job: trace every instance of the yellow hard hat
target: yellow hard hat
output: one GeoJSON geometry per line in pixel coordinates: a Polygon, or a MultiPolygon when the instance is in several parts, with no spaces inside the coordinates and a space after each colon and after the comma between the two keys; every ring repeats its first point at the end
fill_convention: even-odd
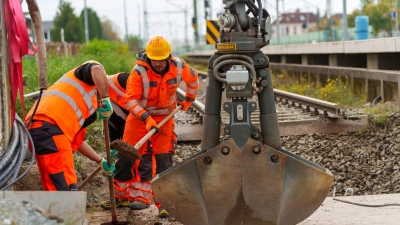
{"type": "Polygon", "coordinates": [[[152,38],[151,38],[147,44],[145,51],[148,58],[152,60],[163,60],[168,58],[171,53],[171,47],[166,39],[161,36],[156,36],[152,38]]]}

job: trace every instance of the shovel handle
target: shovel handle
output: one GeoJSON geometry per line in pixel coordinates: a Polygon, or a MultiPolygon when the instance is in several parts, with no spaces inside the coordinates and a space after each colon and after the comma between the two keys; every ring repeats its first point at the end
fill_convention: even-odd
{"type": "Polygon", "coordinates": [[[99,172],[100,172],[101,168],[101,166],[98,166],[86,179],[79,185],[78,190],[79,191],[81,191],[86,184],[91,180],[92,180],[95,175],[99,172]]]}
{"type": "MultiPolygon", "coordinates": [[[[110,177],[108,178],[109,182],[109,188],[110,198],[111,208],[111,212],[112,222],[117,221],[116,205],[114,193],[113,177],[110,177]]],[[[105,141],[106,152],[107,156],[107,160],[108,166],[111,166],[111,162],[110,143],[109,133],[108,124],[108,120],[103,120],[104,133],[105,141]]]]}
{"type": "MultiPolygon", "coordinates": [[[[100,166],[95,170],[79,185],[78,189],[79,191],[82,190],[85,185],[101,170],[101,167],[100,166]]],[[[154,128],[144,136],[134,147],[135,149],[139,149],[156,131],[154,128]]],[[[179,111],[182,107],[180,104],[175,110],[168,115],[158,124],[159,126],[160,127],[164,125],[175,113],[179,111]]],[[[107,126],[107,131],[104,132],[108,134],[108,123],[107,126]]],[[[105,123],[104,126],[106,127],[105,123]]],[[[106,142],[107,144],[107,139],[106,142]]],[[[109,139],[108,142],[109,144],[109,139]]]]}

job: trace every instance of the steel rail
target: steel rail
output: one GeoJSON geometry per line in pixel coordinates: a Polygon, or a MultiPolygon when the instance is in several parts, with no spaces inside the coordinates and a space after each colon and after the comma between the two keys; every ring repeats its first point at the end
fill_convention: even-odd
{"type": "Polygon", "coordinates": [[[307,112],[311,112],[311,111],[310,107],[314,108],[314,113],[318,115],[322,115],[327,116],[331,118],[336,118],[340,116],[340,112],[339,105],[335,103],[325,101],[313,98],[292,93],[283,91],[276,89],[274,89],[274,96],[282,101],[283,98],[285,102],[288,103],[290,102],[292,107],[296,107],[301,108],[307,112]]]}

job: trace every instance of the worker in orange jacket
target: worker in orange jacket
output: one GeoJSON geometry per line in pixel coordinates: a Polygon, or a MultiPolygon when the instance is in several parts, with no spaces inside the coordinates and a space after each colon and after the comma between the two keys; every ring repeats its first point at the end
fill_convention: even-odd
{"type": "MultiPolygon", "coordinates": [[[[126,89],[127,107],[130,112],[127,119],[124,134],[122,140],[134,145],[152,129],[155,128],[158,132],[151,137],[148,142],[142,145],[139,149],[139,153],[142,157],[142,160],[136,160],[135,164],[130,168],[132,171],[132,179],[121,181],[116,180],[114,183],[116,197],[123,200],[127,199],[131,201],[130,206],[131,210],[140,210],[149,207],[152,200],[153,194],[150,186],[150,182],[156,174],[159,174],[172,166],[172,157],[175,152],[177,142],[177,138],[174,132],[174,122],[173,117],[166,122],[162,127],[158,127],[158,123],[174,110],[178,104],[183,106],[181,110],[186,111],[195,99],[198,87],[198,73],[181,59],[176,57],[171,56],[171,48],[167,40],[160,36],[155,36],[149,40],[144,51],[140,51],[136,56],[137,64],[132,70],[127,82],[126,89]],[[177,98],[176,91],[182,79],[186,84],[186,97],[184,101],[178,103],[177,98]]],[[[155,200],[156,205],[159,209],[159,217],[165,217],[169,216],[164,208],[155,200]]]]}
{"type": "MultiPolygon", "coordinates": [[[[111,101],[111,104],[113,108],[113,112],[108,122],[110,137],[111,142],[117,139],[122,139],[124,131],[125,123],[127,117],[129,112],[126,106],[126,86],[127,80],[130,74],[125,72],[121,72],[116,74],[108,76],[109,89],[109,93],[111,101]]],[[[132,179],[132,173],[131,168],[135,162],[135,160],[128,158],[130,157],[116,155],[117,151],[111,148],[111,156],[115,162],[116,172],[115,171],[114,181],[132,179]]],[[[122,199],[116,198],[116,207],[129,207],[130,203],[128,199],[122,199]]],[[[111,204],[109,200],[101,202],[101,207],[105,209],[111,209],[111,204]]]]}
{"type": "Polygon", "coordinates": [[[108,165],[106,160],[95,152],[84,140],[87,127],[97,119],[97,112],[101,120],[108,120],[113,111],[111,105],[108,90],[108,81],[103,66],[99,63],[95,61],[88,61],[68,72],[46,90],[29,112],[25,119],[25,123],[32,138],[35,149],[35,155],[40,174],[42,185],[44,190],[55,191],[72,191],[78,189],[77,180],[74,168],[74,164],[73,153],[77,151],[100,165],[104,173],[109,177],[113,177],[115,169],[114,164],[108,165]],[[104,107],[99,107],[98,94],[101,99],[101,103],[104,107]]]}

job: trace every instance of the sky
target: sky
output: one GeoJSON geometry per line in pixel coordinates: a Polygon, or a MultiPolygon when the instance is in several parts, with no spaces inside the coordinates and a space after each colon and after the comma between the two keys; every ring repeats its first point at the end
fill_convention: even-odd
{"type": "MultiPolygon", "coordinates": [[[[126,11],[128,34],[144,36],[144,4],[147,4],[148,20],[148,27],[149,37],[156,35],[163,35],[169,40],[177,40],[183,42],[188,35],[189,44],[193,43],[194,31],[191,18],[194,14],[193,5],[194,0],[64,0],[70,3],[75,10],[75,14],[79,16],[84,7],[86,1],[86,6],[94,9],[100,18],[107,18],[115,23],[121,37],[125,37],[125,28],[124,1],[126,6],[126,11]],[[183,12],[186,7],[188,15],[186,18],[183,12]]],[[[326,0],[279,0],[279,9],[281,13],[285,13],[294,12],[297,8],[302,12],[313,11],[315,14],[317,7],[323,15],[327,7],[326,0]]],[[[43,21],[52,21],[56,15],[58,8],[59,0],[37,0],[43,21]]],[[[204,36],[206,31],[204,15],[204,0],[197,0],[198,24],[200,36],[204,36]]],[[[217,12],[222,12],[223,8],[223,0],[209,0],[211,4],[211,9],[212,19],[217,20],[217,12]]],[[[262,0],[263,5],[265,5],[273,20],[276,19],[276,0],[262,0]]],[[[332,14],[343,12],[343,0],[331,0],[332,4],[331,9],[332,14]]],[[[361,0],[347,0],[347,14],[350,14],[355,8],[360,8],[361,0]]],[[[29,11],[25,0],[22,4],[24,13],[29,11]]]]}

